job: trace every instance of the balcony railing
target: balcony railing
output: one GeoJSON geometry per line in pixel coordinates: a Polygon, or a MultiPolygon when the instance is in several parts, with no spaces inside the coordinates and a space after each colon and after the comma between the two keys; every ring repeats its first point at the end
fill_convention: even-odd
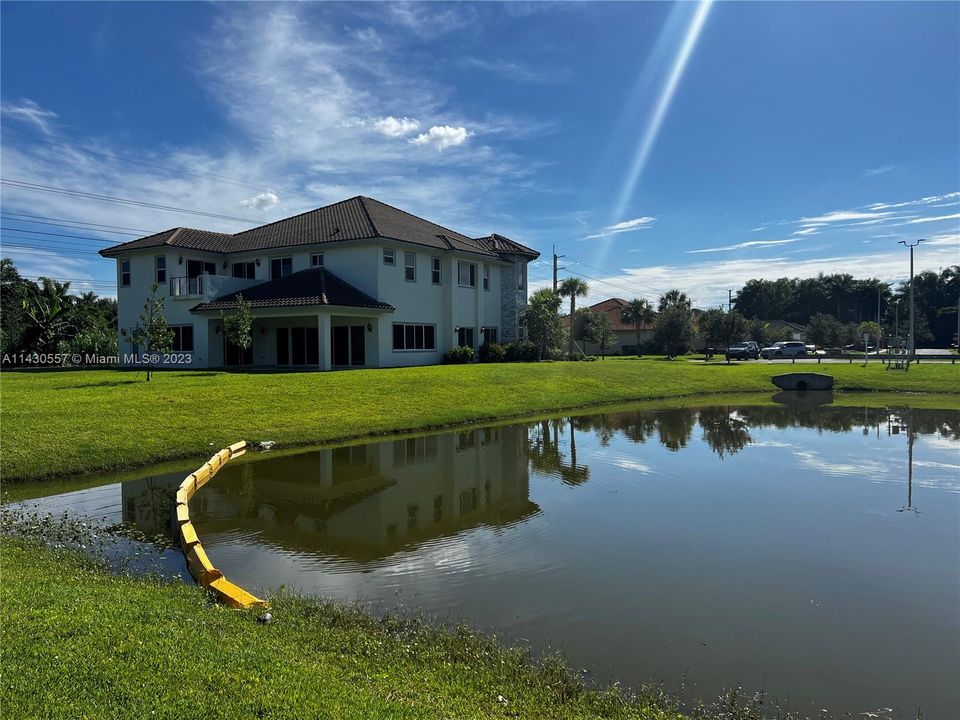
{"type": "Polygon", "coordinates": [[[173,297],[182,296],[201,295],[203,292],[203,275],[195,277],[174,277],[169,279],[169,294],[173,297]]]}

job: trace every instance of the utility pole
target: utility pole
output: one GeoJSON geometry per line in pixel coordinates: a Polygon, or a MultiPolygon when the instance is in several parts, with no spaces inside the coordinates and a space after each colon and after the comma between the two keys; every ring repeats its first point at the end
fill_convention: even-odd
{"type": "Polygon", "coordinates": [[[552,259],[553,257],[553,292],[556,293],[558,288],[558,270],[565,268],[558,266],[558,260],[566,255],[557,255],[555,244],[553,247],[552,259]]]}
{"type": "Polygon", "coordinates": [[[727,310],[728,312],[732,311],[732,290],[728,289],[728,299],[727,310]]]}
{"type": "Polygon", "coordinates": [[[910,308],[908,344],[908,362],[914,357],[916,348],[915,341],[915,291],[914,284],[914,248],[926,239],[918,239],[911,243],[904,241],[899,241],[899,243],[910,249],[910,308]]]}

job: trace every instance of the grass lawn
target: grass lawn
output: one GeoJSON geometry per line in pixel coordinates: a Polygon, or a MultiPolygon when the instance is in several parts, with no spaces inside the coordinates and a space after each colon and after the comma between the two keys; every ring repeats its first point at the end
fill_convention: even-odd
{"type": "Polygon", "coordinates": [[[0,464],[5,482],[33,480],[203,455],[241,439],[277,441],[281,445],[326,442],[389,432],[422,430],[467,422],[493,420],[605,403],[723,393],[774,392],[770,377],[793,370],[813,370],[834,375],[838,391],[945,393],[936,403],[946,408],[960,407],[960,367],[944,364],[920,364],[906,372],[888,371],[879,362],[868,366],[839,364],[818,366],[710,363],[612,357],[604,361],[525,364],[486,364],[324,373],[288,373],[160,372],[147,384],[142,373],[111,371],[7,372],[0,374],[0,464]]]}
{"type": "Polygon", "coordinates": [[[1,631],[3,678],[0,700],[5,717],[105,718],[567,718],[598,717],[664,720],[680,718],[653,694],[628,699],[618,692],[587,691],[557,660],[533,667],[523,651],[506,649],[469,631],[449,632],[431,629],[421,623],[377,619],[353,608],[294,599],[274,601],[274,623],[258,625],[255,612],[230,611],[211,605],[198,587],[109,575],[72,553],[9,538],[0,538],[4,580],[0,588],[4,618],[1,631]]]}

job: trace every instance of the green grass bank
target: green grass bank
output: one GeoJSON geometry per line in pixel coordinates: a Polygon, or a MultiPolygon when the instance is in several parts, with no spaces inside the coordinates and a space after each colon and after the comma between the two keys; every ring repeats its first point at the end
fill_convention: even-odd
{"type": "Polygon", "coordinates": [[[466,630],[447,632],[419,622],[375,618],[355,608],[296,599],[274,600],[272,624],[260,626],[255,619],[259,611],[230,611],[211,604],[199,587],[110,575],[75,554],[23,540],[0,538],[3,578],[0,593],[5,621],[0,626],[4,675],[0,697],[5,717],[106,718],[576,718],[595,717],[676,720],[681,717],[655,692],[628,696],[617,690],[588,691],[557,658],[534,666],[525,651],[505,648],[494,641],[466,630]]]}
{"type": "Polygon", "coordinates": [[[711,363],[611,357],[607,361],[442,366],[329,373],[291,373],[161,372],[148,384],[141,373],[114,371],[7,372],[0,374],[0,426],[3,436],[0,458],[4,482],[35,480],[203,455],[241,439],[271,439],[283,445],[329,442],[392,432],[414,431],[563,410],[599,404],[726,393],[774,392],[770,377],[791,370],[814,370],[834,375],[836,392],[939,393],[939,407],[960,407],[960,367],[944,364],[921,364],[907,372],[887,371],[882,364],[821,366],[711,363]]]}

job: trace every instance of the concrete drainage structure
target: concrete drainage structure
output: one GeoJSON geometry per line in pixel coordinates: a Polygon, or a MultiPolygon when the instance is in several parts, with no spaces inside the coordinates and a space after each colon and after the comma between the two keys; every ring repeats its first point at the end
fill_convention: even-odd
{"type": "Polygon", "coordinates": [[[818,373],[802,372],[789,373],[772,377],[772,381],[775,385],[783,390],[804,392],[807,391],[827,391],[833,388],[834,380],[833,376],[818,373]]]}
{"type": "Polygon", "coordinates": [[[231,607],[243,609],[268,604],[230,581],[212,564],[201,544],[189,516],[189,501],[200,487],[206,484],[230,460],[246,453],[247,444],[244,440],[220,451],[197,470],[186,477],[177,490],[176,497],[175,515],[180,543],[186,559],[188,568],[195,580],[205,588],[214,592],[219,601],[231,607]]]}

